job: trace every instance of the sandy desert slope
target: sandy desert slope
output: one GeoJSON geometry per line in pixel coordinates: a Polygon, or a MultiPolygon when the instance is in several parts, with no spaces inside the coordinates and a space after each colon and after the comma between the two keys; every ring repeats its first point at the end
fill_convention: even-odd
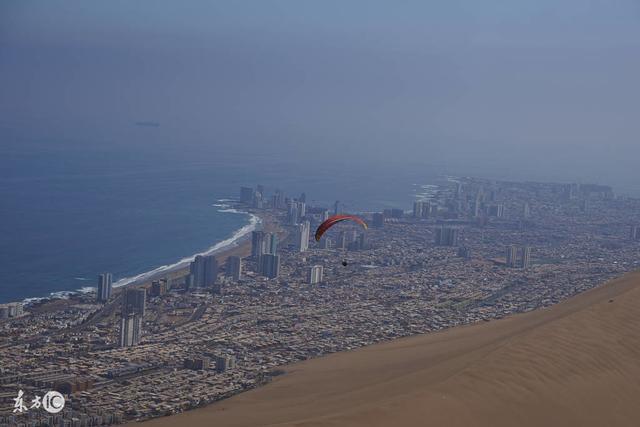
{"type": "Polygon", "coordinates": [[[640,426],[640,273],[633,273],[550,308],[502,319],[399,340],[308,361],[287,367],[287,373],[266,386],[204,408],[147,422],[147,426],[252,426],[263,425],[298,426],[640,426]]]}

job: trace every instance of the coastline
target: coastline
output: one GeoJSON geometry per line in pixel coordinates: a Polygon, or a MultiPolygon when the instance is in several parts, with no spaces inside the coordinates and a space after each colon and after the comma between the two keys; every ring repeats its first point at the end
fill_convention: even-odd
{"type": "Polygon", "coordinates": [[[173,279],[186,276],[189,272],[189,264],[197,255],[215,255],[219,263],[223,264],[229,256],[236,256],[245,257],[251,254],[251,232],[260,229],[269,232],[281,232],[281,229],[273,218],[265,212],[250,210],[246,212],[251,217],[251,222],[234,233],[232,237],[214,245],[206,251],[199,253],[183,259],[167,268],[160,271],[156,269],[138,276],[122,279],[114,284],[114,290],[121,289],[131,286],[146,286],[150,285],[152,281],[162,278],[168,278],[173,279]],[[125,283],[118,283],[123,280],[129,280],[125,283]]]}
{"type": "Polygon", "coordinates": [[[228,212],[232,213],[245,214],[249,216],[249,223],[234,232],[231,237],[216,243],[206,250],[183,258],[172,264],[161,266],[135,276],[123,278],[113,283],[114,288],[139,285],[151,282],[151,281],[162,277],[184,275],[179,273],[183,273],[189,268],[189,264],[199,255],[215,255],[224,260],[228,257],[240,253],[245,253],[244,247],[249,243],[250,233],[255,230],[264,227],[264,222],[263,218],[253,212],[239,210],[235,208],[219,210],[219,212],[228,212]]]}
{"type": "MultiPolygon", "coordinates": [[[[216,255],[221,263],[231,256],[247,256],[250,252],[250,240],[251,232],[258,229],[264,229],[270,232],[276,228],[272,220],[264,213],[246,209],[234,200],[226,199],[221,199],[214,206],[221,208],[218,212],[224,212],[248,215],[248,223],[236,230],[226,239],[215,243],[207,249],[182,258],[174,263],[157,267],[134,276],[121,278],[113,283],[114,290],[132,286],[148,286],[152,281],[162,278],[169,278],[173,279],[185,276],[188,272],[189,265],[197,255],[216,255]]],[[[35,305],[42,305],[52,301],[76,297],[97,291],[95,286],[84,286],[78,289],[51,292],[48,296],[26,298],[20,302],[26,306],[35,305]]]]}

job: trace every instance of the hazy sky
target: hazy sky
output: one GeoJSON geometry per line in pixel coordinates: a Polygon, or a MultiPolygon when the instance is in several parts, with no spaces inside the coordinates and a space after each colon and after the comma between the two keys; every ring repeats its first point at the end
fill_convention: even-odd
{"type": "Polygon", "coordinates": [[[290,158],[302,159],[314,154],[330,158],[335,155],[378,161],[388,159],[446,165],[456,170],[495,170],[496,176],[514,174],[518,177],[592,180],[618,184],[637,180],[637,160],[640,156],[640,1],[537,0],[533,1],[302,1],[48,1],[4,0],[0,5],[0,126],[18,134],[86,139],[93,142],[155,144],[159,147],[197,146],[207,152],[238,150],[289,153],[290,158]],[[132,129],[133,121],[150,120],[162,123],[152,138],[132,129]]]}

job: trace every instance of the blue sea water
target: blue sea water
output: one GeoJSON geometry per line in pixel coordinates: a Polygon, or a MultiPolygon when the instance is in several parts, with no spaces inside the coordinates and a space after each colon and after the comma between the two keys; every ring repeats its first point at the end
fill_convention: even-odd
{"type": "Polygon", "coordinates": [[[97,274],[112,271],[115,280],[132,277],[203,251],[230,237],[249,222],[249,215],[226,210],[219,199],[236,199],[240,185],[264,184],[269,192],[279,188],[294,197],[305,191],[310,203],[330,206],[334,200],[341,200],[348,210],[361,210],[411,206],[412,181],[431,175],[421,170],[417,175],[396,174],[394,179],[365,167],[357,168],[343,163],[322,165],[314,169],[304,162],[286,160],[279,156],[270,157],[241,154],[192,153],[155,147],[103,146],[85,141],[13,140],[4,139],[0,151],[0,303],[47,296],[52,292],[69,291],[95,285],[97,274]]]}

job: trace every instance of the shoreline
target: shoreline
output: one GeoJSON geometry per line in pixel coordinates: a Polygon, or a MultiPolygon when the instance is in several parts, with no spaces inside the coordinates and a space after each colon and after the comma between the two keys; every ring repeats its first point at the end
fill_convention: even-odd
{"type": "Polygon", "coordinates": [[[113,283],[114,289],[129,286],[133,286],[145,284],[157,279],[171,275],[174,276],[179,272],[183,272],[189,268],[189,264],[199,255],[215,255],[224,259],[231,255],[227,253],[230,253],[246,244],[251,232],[265,226],[264,218],[258,215],[254,212],[237,210],[236,206],[230,209],[219,210],[219,212],[224,212],[244,214],[249,215],[249,223],[237,230],[228,238],[216,243],[206,250],[183,258],[173,264],[161,266],[135,276],[123,278],[113,283]]]}
{"type": "MultiPolygon", "coordinates": [[[[216,255],[222,264],[229,256],[246,256],[250,249],[250,236],[252,231],[260,229],[273,229],[274,225],[269,216],[251,209],[246,209],[236,201],[228,199],[219,199],[213,206],[221,208],[217,211],[238,214],[244,214],[248,216],[248,223],[233,231],[230,237],[215,243],[207,249],[182,258],[174,263],[157,267],[134,276],[121,278],[113,283],[114,291],[131,286],[143,286],[148,285],[153,281],[162,278],[169,278],[174,279],[186,275],[190,264],[197,255],[216,255]]],[[[51,292],[48,296],[26,298],[20,301],[7,302],[2,304],[21,303],[26,307],[36,305],[42,305],[55,300],[68,299],[96,292],[96,286],[83,286],[77,289],[51,292]]]]}

